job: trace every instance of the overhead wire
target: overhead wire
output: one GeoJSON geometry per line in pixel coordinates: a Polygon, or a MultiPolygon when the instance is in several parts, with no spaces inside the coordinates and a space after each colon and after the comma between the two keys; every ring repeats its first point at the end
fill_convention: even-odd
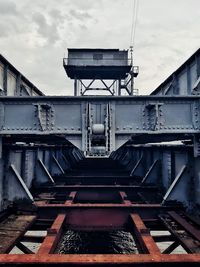
{"type": "Polygon", "coordinates": [[[131,77],[131,90],[130,92],[132,96],[134,93],[134,74],[133,57],[133,50],[135,53],[135,46],[134,48],[135,42],[136,30],[138,18],[139,0],[132,0],[133,2],[132,19],[131,28],[130,45],[131,67],[132,65],[130,73],[131,77]]]}
{"type": "Polygon", "coordinates": [[[130,40],[130,45],[131,47],[133,37],[133,33],[134,29],[133,31],[134,26],[135,16],[135,12],[136,0],[132,0],[130,1],[132,2],[133,1],[133,7],[130,9],[132,10],[131,13],[132,16],[130,17],[132,18],[131,25],[130,40]]]}
{"type": "Polygon", "coordinates": [[[131,30],[130,43],[130,47],[133,47],[134,45],[136,33],[136,30],[138,18],[138,17],[139,1],[140,0],[133,0],[133,4],[132,17],[131,30]]]}

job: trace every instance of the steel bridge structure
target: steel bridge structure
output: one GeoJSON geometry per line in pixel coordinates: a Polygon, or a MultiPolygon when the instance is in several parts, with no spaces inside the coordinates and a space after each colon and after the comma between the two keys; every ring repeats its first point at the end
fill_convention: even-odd
{"type": "MultiPolygon", "coordinates": [[[[6,90],[2,89],[0,100],[0,266],[95,266],[99,265],[106,266],[200,266],[200,260],[200,96],[198,96],[200,71],[200,50],[199,50],[165,81],[150,96],[65,96],[45,96],[4,59],[0,65],[3,69],[2,76],[3,85],[8,87],[5,78],[9,69],[13,74],[11,79],[16,78],[16,91],[10,96],[6,95],[6,90]],[[102,254],[97,253],[67,254],[58,254],[58,248],[66,230],[89,232],[109,232],[118,230],[130,233],[135,241],[137,253],[122,254],[118,253],[102,254]],[[35,94],[28,94],[34,90],[35,94]],[[22,77],[23,83],[18,77],[22,77]]],[[[99,68],[105,68],[100,63],[95,61],[99,68]]]]}

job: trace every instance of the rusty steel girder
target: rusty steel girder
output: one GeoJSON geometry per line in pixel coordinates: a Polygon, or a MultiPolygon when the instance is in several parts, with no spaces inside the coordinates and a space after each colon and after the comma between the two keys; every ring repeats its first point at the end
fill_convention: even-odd
{"type": "MultiPolygon", "coordinates": [[[[117,176],[115,169],[106,170],[105,166],[98,173],[98,177],[94,178],[96,171],[93,165],[95,161],[90,160],[85,171],[83,167],[84,163],[80,163],[80,169],[78,166],[74,174],[72,169],[71,176],[78,177],[83,181],[85,176],[86,181],[96,179],[97,185],[84,183],[66,185],[67,177],[70,177],[70,172],[66,176],[54,177],[55,184],[47,184],[40,187],[33,193],[34,199],[34,203],[29,206],[20,203],[16,204],[15,209],[20,215],[16,215],[12,222],[12,228],[15,238],[11,239],[9,233],[0,235],[0,239],[4,238],[4,243],[7,243],[8,249],[2,251],[0,255],[0,266],[9,266],[24,265],[41,266],[45,265],[58,266],[69,266],[73,265],[80,266],[112,265],[129,266],[171,266],[199,266],[200,260],[199,250],[200,246],[199,240],[200,224],[193,218],[185,212],[184,207],[179,203],[172,202],[165,204],[161,204],[159,198],[156,202],[155,194],[159,195],[158,188],[154,185],[147,184],[147,185],[141,183],[142,179],[132,177],[136,184],[132,184],[132,180],[123,180],[127,173],[123,171],[117,176]],[[59,254],[58,249],[62,237],[66,230],[95,232],[121,230],[130,232],[134,239],[137,249],[137,254],[67,254],[59,254]],[[19,231],[17,227],[19,220],[17,216],[24,218],[27,226],[19,231]],[[102,177],[109,177],[111,172],[115,180],[110,179],[108,184],[104,184],[100,182],[102,177]],[[39,244],[38,249],[34,252],[26,242],[35,242],[39,244]],[[15,247],[19,248],[23,254],[13,254],[11,249],[15,247]],[[45,235],[31,234],[28,231],[45,231],[45,235]],[[175,249],[180,246],[183,248],[182,254],[176,253],[175,249]],[[165,248],[161,246],[164,242],[169,242],[165,248]],[[28,213],[35,216],[24,215],[28,213]],[[91,163],[91,169],[87,168],[91,163]],[[154,234],[155,230],[160,234],[154,234]],[[28,223],[29,218],[33,219],[28,223]]],[[[0,221],[0,229],[3,231],[2,225],[6,225],[6,217],[0,221]]],[[[112,166],[111,159],[106,166],[112,166]]]]}

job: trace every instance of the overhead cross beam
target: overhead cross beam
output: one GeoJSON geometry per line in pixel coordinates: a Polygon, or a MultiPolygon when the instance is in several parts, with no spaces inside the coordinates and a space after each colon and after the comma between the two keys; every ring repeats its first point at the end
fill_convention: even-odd
{"type": "Polygon", "coordinates": [[[45,136],[64,136],[65,138],[87,154],[94,155],[99,147],[103,150],[102,154],[108,156],[126,142],[142,135],[148,136],[154,136],[154,140],[159,142],[159,136],[162,136],[162,141],[166,138],[176,141],[179,134],[183,138],[190,138],[194,135],[198,135],[200,131],[200,96],[181,96],[171,97],[165,96],[113,97],[105,97],[101,96],[97,97],[86,97],[1,97],[0,102],[0,135],[22,135],[27,137],[32,135],[45,136]]]}

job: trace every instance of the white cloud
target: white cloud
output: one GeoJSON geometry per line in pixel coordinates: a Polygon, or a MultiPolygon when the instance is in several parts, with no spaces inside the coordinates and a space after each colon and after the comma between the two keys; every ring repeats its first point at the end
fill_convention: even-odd
{"type": "Polygon", "coordinates": [[[17,14],[17,10],[16,5],[14,2],[8,0],[6,1],[0,1],[0,15],[3,16],[10,16],[15,15],[17,14]]]}

